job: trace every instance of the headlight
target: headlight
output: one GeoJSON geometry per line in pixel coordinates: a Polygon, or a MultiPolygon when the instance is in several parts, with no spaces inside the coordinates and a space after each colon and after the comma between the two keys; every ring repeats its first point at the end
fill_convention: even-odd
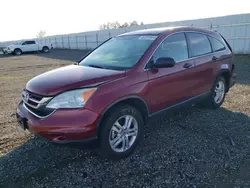
{"type": "Polygon", "coordinates": [[[83,89],[68,91],[61,94],[55,97],[47,104],[47,108],[57,109],[62,108],[82,108],[90,97],[95,92],[96,88],[91,88],[89,89],[83,89]]]}

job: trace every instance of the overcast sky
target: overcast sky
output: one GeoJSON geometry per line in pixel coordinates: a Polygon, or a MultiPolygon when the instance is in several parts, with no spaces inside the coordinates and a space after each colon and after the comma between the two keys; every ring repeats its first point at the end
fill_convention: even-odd
{"type": "Polygon", "coordinates": [[[1,20],[0,31],[0,41],[14,40],[28,38],[34,38],[39,30],[45,30],[47,35],[51,35],[71,33],[81,32],[91,30],[97,30],[101,24],[108,22],[117,21],[121,23],[126,22],[130,22],[134,20],[141,21],[145,23],[154,23],[201,18],[220,16],[245,13],[250,13],[250,0],[239,0],[235,1],[229,0],[159,0],[77,0],[39,0],[0,0],[0,16],[1,20]]]}

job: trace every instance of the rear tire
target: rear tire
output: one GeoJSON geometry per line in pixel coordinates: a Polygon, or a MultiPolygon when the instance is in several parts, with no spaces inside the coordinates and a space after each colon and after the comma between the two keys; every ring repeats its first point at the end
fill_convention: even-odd
{"type": "Polygon", "coordinates": [[[226,93],[226,82],[224,77],[223,76],[219,76],[215,81],[212,89],[211,92],[210,96],[204,101],[204,105],[202,105],[208,108],[215,109],[216,109],[220,107],[224,101],[226,93]]]}
{"type": "Polygon", "coordinates": [[[50,51],[48,47],[46,46],[45,45],[42,49],[43,54],[44,53],[48,53],[50,51]]]}
{"type": "Polygon", "coordinates": [[[18,56],[22,54],[22,51],[19,49],[15,49],[14,51],[14,55],[18,56]]]}
{"type": "Polygon", "coordinates": [[[105,116],[102,125],[100,136],[100,153],[104,158],[113,159],[118,159],[126,157],[132,153],[135,149],[141,139],[143,132],[143,128],[144,122],[140,112],[135,108],[129,105],[123,104],[119,104],[111,109],[105,116]]]}

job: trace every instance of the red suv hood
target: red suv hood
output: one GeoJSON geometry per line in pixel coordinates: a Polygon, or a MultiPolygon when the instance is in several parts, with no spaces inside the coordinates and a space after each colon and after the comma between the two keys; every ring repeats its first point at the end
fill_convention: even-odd
{"type": "Polygon", "coordinates": [[[67,90],[78,88],[90,85],[93,85],[109,81],[120,78],[125,76],[125,71],[121,71],[102,69],[83,66],[74,65],[70,65],[65,67],[59,68],[42,74],[30,80],[26,85],[26,89],[33,93],[47,96],[54,95],[67,90]]]}

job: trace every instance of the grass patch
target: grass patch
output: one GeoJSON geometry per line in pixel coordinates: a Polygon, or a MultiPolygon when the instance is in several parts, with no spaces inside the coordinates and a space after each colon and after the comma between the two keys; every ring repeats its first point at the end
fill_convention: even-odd
{"type": "Polygon", "coordinates": [[[4,76],[0,76],[0,80],[4,81],[5,80],[14,80],[24,78],[30,77],[33,75],[27,75],[17,76],[3,75],[4,76]]]}

